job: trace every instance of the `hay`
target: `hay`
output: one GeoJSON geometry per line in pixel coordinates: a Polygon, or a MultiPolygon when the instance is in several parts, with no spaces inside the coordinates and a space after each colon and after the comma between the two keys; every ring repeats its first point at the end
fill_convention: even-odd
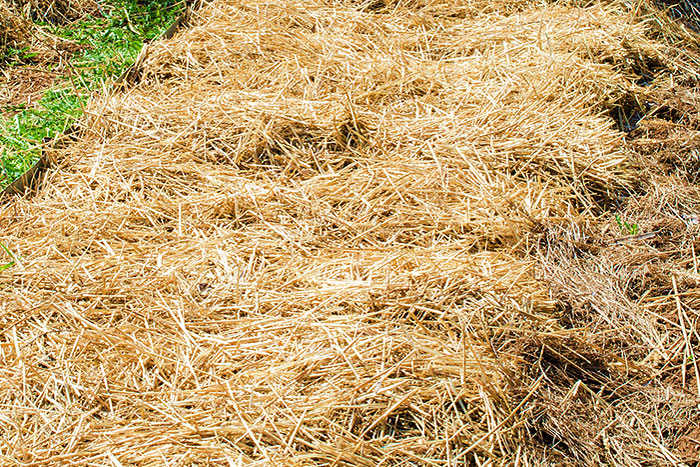
{"type": "Polygon", "coordinates": [[[21,12],[24,17],[29,18],[35,21],[48,22],[54,24],[72,22],[77,20],[87,15],[92,15],[96,16],[100,15],[100,5],[94,0],[7,0],[16,11],[21,12]]]}
{"type": "MultiPolygon", "coordinates": [[[[690,290],[680,279],[641,300],[626,293],[628,245],[610,232],[605,210],[650,181],[638,175],[643,153],[634,153],[610,111],[638,89],[629,57],[667,59],[666,45],[652,36],[650,23],[620,3],[584,6],[495,2],[452,2],[230,1],[211,2],[196,14],[189,29],[150,46],[135,87],[93,100],[76,142],[52,155],[62,160],[34,199],[16,199],[4,208],[0,238],[17,263],[2,273],[0,290],[1,428],[7,441],[0,449],[3,462],[39,465],[401,465],[660,465],[678,463],[692,448],[698,400],[691,357],[697,331],[690,290]],[[681,307],[676,315],[662,314],[649,303],[681,307]]],[[[637,249],[636,264],[643,264],[649,246],[637,249]]]]}
{"type": "Polygon", "coordinates": [[[8,47],[20,48],[27,44],[30,37],[29,26],[25,21],[9,8],[4,1],[0,3],[0,58],[3,57],[8,47]]]}

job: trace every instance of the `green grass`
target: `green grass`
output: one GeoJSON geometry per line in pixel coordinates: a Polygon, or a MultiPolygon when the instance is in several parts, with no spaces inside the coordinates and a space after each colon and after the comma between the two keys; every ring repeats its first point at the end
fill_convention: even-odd
{"type": "Polygon", "coordinates": [[[0,263],[0,272],[5,270],[8,269],[16,264],[16,258],[12,252],[8,247],[1,243],[0,242],[0,246],[10,258],[11,260],[8,262],[4,263],[0,263]]]}
{"type": "Polygon", "coordinates": [[[616,221],[621,233],[624,235],[628,235],[633,236],[637,235],[639,228],[638,224],[636,223],[631,224],[621,218],[620,215],[615,215],[616,221]]]}
{"type": "MultiPolygon", "coordinates": [[[[133,61],[142,47],[143,40],[157,37],[183,10],[183,4],[174,0],[155,0],[142,4],[135,0],[107,0],[100,2],[105,17],[88,17],[76,24],[65,27],[46,24],[38,25],[51,33],[85,46],[85,50],[72,56],[64,75],[60,76],[53,87],[45,92],[36,106],[29,108],[20,106],[9,110],[15,114],[10,117],[0,117],[0,186],[6,186],[32,166],[40,156],[43,138],[52,138],[64,131],[80,116],[91,91],[102,87],[104,83],[121,74],[133,61]]],[[[20,67],[32,57],[28,49],[10,50],[4,60],[8,67],[20,67]]]]}

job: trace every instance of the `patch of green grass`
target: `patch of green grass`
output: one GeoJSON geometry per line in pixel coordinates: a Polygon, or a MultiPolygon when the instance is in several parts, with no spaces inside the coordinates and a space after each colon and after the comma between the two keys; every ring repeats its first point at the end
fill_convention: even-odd
{"type": "MultiPolygon", "coordinates": [[[[184,7],[180,0],[154,0],[142,3],[138,0],[105,0],[100,3],[103,17],[86,17],[81,21],[68,27],[45,24],[39,25],[52,34],[84,46],[84,50],[73,55],[64,75],[59,77],[54,86],[45,92],[36,106],[31,109],[21,106],[10,109],[15,114],[10,117],[0,117],[0,185],[6,186],[32,166],[40,156],[42,139],[52,138],[64,131],[80,116],[91,91],[102,87],[105,82],[118,76],[134,61],[140,50],[144,40],[153,39],[181,13],[184,7]]],[[[21,66],[33,56],[27,48],[19,50],[10,50],[5,59],[7,67],[21,66]]]]}
{"type": "Polygon", "coordinates": [[[10,268],[11,267],[15,265],[16,261],[16,259],[14,255],[10,249],[5,245],[1,243],[0,242],[0,246],[11,259],[9,262],[5,263],[0,263],[0,272],[10,268]]]}
{"type": "Polygon", "coordinates": [[[10,182],[30,168],[38,158],[40,154],[43,138],[52,138],[63,132],[80,115],[85,95],[73,92],[73,88],[63,87],[54,87],[45,92],[37,108],[14,109],[18,112],[10,118],[4,119],[0,124],[0,146],[4,146],[0,167],[6,181],[10,182]]]}
{"type": "Polygon", "coordinates": [[[632,236],[637,235],[639,228],[638,223],[631,224],[624,220],[618,215],[615,215],[616,221],[620,230],[623,235],[628,235],[632,236]]]}
{"type": "Polygon", "coordinates": [[[21,65],[30,59],[38,55],[37,53],[31,52],[31,47],[14,48],[16,47],[8,47],[3,53],[0,57],[0,62],[1,62],[8,66],[16,66],[21,65]]]}

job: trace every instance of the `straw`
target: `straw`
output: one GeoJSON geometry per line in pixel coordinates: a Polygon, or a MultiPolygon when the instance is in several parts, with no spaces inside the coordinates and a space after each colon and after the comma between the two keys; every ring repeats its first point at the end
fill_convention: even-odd
{"type": "Polygon", "coordinates": [[[635,236],[663,229],[653,222],[696,213],[695,182],[664,171],[646,120],[632,133],[621,132],[619,117],[630,95],[649,102],[656,88],[641,89],[639,75],[652,60],[667,73],[693,69],[692,50],[667,57],[665,37],[654,36],[651,19],[663,13],[614,2],[584,5],[478,2],[228,1],[205,4],[175,37],[153,43],[141,64],[138,84],[92,100],[74,143],[51,154],[60,165],[47,175],[34,199],[18,198],[2,208],[0,240],[18,261],[0,275],[2,460],[9,465],[504,465],[667,465],[689,461],[697,411],[696,366],[684,361],[698,349],[693,224],[680,222],[663,230],[665,237],[635,236]],[[614,213],[641,231],[622,232],[614,213]],[[669,274],[677,274],[675,289],[658,279],[669,274]]]}
{"type": "Polygon", "coordinates": [[[4,2],[4,1],[0,3],[0,57],[4,55],[8,47],[22,47],[30,37],[28,23],[19,16],[4,2]]]}

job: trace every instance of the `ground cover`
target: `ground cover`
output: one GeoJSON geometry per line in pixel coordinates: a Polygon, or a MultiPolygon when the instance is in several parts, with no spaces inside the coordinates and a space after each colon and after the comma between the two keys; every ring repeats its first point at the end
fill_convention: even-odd
{"type": "Polygon", "coordinates": [[[396,2],[219,0],[205,5],[176,37],[153,44],[131,86],[90,100],[74,142],[57,154],[58,168],[47,174],[36,197],[11,199],[0,217],[0,429],[5,434],[0,459],[8,465],[453,465],[697,466],[700,457],[699,278],[700,189],[697,182],[699,48],[696,37],[651,4],[615,1],[575,4],[511,1],[396,2]]]}
{"type": "Polygon", "coordinates": [[[84,105],[92,92],[105,90],[110,81],[117,77],[132,63],[145,41],[152,39],[165,29],[183,10],[183,3],[164,0],[142,3],[130,0],[113,0],[98,2],[15,2],[12,9],[3,4],[0,16],[9,18],[0,27],[0,35],[8,39],[0,44],[0,60],[2,92],[0,96],[0,184],[7,185],[38,161],[43,141],[62,133],[81,115],[84,105]]]}

